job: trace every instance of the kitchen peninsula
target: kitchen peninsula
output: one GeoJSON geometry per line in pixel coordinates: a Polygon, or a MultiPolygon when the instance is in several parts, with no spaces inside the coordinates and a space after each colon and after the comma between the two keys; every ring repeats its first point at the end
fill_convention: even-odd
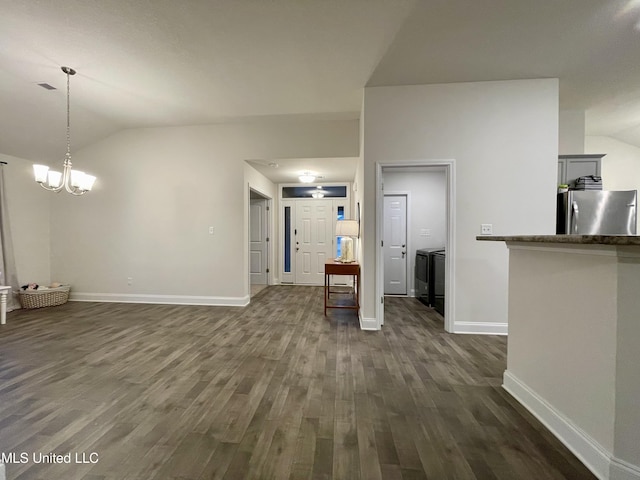
{"type": "Polygon", "coordinates": [[[536,235],[532,236],[479,236],[479,241],[505,241],[509,252],[508,357],[502,386],[539,419],[601,479],[620,480],[640,479],[640,237],[611,235],[536,235]]]}

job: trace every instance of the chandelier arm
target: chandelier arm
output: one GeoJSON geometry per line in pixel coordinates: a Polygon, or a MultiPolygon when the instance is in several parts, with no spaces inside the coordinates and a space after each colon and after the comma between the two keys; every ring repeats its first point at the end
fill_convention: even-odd
{"type": "Polygon", "coordinates": [[[46,190],[51,192],[58,193],[62,190],[63,186],[63,185],[60,186],[56,188],[47,186],[43,183],[42,182],[38,182],[40,186],[46,190]]]}

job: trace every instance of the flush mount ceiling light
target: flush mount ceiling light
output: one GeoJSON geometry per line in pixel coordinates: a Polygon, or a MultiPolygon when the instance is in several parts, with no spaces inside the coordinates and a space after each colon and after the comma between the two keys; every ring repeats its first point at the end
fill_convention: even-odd
{"type": "Polygon", "coordinates": [[[67,150],[63,166],[63,172],[51,171],[48,166],[42,165],[33,165],[35,178],[36,182],[45,189],[56,193],[60,192],[63,188],[69,193],[73,195],[81,195],[91,190],[96,178],[96,177],[77,170],[72,170],[70,147],[70,76],[75,75],[76,71],[69,67],[63,67],[60,68],[67,76],[67,128],[66,132],[67,144],[67,150]]]}
{"type": "Polygon", "coordinates": [[[316,177],[316,175],[309,171],[305,171],[298,177],[300,182],[305,183],[311,183],[315,181],[316,177]]]}

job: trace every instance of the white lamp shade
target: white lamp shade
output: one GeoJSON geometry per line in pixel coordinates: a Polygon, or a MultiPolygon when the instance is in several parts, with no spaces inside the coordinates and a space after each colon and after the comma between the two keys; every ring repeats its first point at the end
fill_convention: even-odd
{"type": "Polygon", "coordinates": [[[336,236],[345,237],[357,237],[359,232],[359,226],[357,220],[338,220],[336,224],[336,236]]]}
{"type": "Polygon", "coordinates": [[[70,183],[72,187],[75,187],[80,188],[81,184],[82,184],[84,175],[85,175],[84,172],[75,170],[71,170],[71,174],[70,183]]]}
{"type": "Polygon", "coordinates": [[[82,190],[89,191],[91,190],[96,180],[96,177],[88,174],[85,174],[81,185],[80,187],[82,190]]]}
{"type": "Polygon", "coordinates": [[[61,185],[62,179],[62,173],[60,172],[49,170],[48,173],[48,186],[56,188],[61,185]]]}
{"type": "Polygon", "coordinates": [[[50,167],[43,165],[34,164],[33,166],[35,179],[37,183],[43,183],[47,181],[47,173],[50,167]]]}

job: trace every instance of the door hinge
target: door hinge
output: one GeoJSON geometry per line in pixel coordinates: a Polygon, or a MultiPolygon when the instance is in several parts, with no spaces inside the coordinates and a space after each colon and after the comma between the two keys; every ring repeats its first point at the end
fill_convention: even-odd
{"type": "Polygon", "coordinates": [[[381,297],[381,304],[385,303],[384,302],[384,297],[381,297]]]}
{"type": "Polygon", "coordinates": [[[297,235],[297,229],[294,229],[294,235],[297,235]]]}
{"type": "Polygon", "coordinates": [[[268,267],[266,270],[266,273],[269,273],[270,271],[268,267]]]}
{"type": "Polygon", "coordinates": [[[269,211],[270,209],[270,208],[268,205],[266,208],[266,211],[269,211]]]}
{"type": "Polygon", "coordinates": [[[268,236],[267,238],[266,236],[266,242],[269,242],[270,241],[268,236]]]}
{"type": "Polygon", "coordinates": [[[381,247],[385,246],[384,245],[382,240],[381,243],[381,247]]]}

